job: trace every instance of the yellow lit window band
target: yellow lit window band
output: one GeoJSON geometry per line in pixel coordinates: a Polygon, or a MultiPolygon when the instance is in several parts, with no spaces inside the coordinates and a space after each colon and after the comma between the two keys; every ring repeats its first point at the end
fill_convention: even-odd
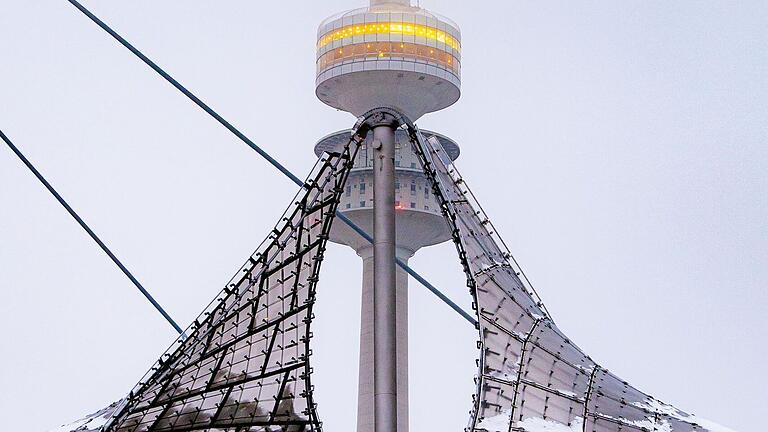
{"type": "Polygon", "coordinates": [[[347,61],[378,60],[419,60],[438,64],[458,76],[460,72],[460,62],[451,54],[443,50],[423,45],[402,42],[373,42],[348,45],[329,51],[318,58],[317,67],[319,72],[347,61]]]}
{"type": "Polygon", "coordinates": [[[318,49],[319,49],[334,41],[355,36],[378,34],[383,34],[424,37],[447,45],[455,50],[460,51],[460,43],[456,38],[445,32],[429,26],[417,24],[397,22],[387,22],[383,23],[375,23],[350,25],[328,33],[321,37],[318,42],[318,49]]]}

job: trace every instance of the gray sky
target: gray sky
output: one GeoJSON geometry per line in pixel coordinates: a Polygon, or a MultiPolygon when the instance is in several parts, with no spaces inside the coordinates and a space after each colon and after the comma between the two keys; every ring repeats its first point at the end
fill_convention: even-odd
{"type": "MultiPolygon", "coordinates": [[[[453,108],[424,117],[418,124],[456,139],[463,148],[458,165],[534,283],[561,328],[593,358],[639,388],[681,408],[744,432],[762,431],[768,401],[766,359],[768,253],[768,4],[764,1],[498,1],[422,0],[421,5],[456,20],[463,29],[463,97],[453,108]]],[[[0,16],[0,127],[27,155],[178,320],[187,325],[261,241],[296,191],[293,185],[63,0],[4,2],[0,16]]],[[[4,430],[43,431],[101,408],[126,393],[174,338],[173,331],[5,146],[0,149],[0,327],[5,335],[0,360],[0,412],[4,430]]],[[[312,146],[320,136],[353,125],[353,117],[326,107],[314,98],[314,43],[317,24],[331,13],[364,5],[364,0],[294,1],[267,6],[261,1],[90,1],[83,2],[302,178],[314,162],[312,146]]],[[[475,369],[475,330],[411,280],[411,430],[462,430],[468,417],[475,369]]],[[[327,431],[354,430],[360,264],[354,252],[336,244],[329,249],[321,278],[314,345],[316,399],[327,431]]],[[[452,244],[421,250],[412,265],[467,309],[469,298],[452,244]]]]}

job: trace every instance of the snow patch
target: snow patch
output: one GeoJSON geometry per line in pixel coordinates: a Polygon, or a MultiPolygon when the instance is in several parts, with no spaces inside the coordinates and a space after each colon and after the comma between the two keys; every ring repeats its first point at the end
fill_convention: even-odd
{"type": "Polygon", "coordinates": [[[627,419],[621,418],[620,420],[626,423],[643,428],[650,431],[661,432],[674,432],[671,425],[667,420],[662,420],[660,424],[656,424],[651,420],[649,419],[641,421],[631,421],[627,419]]]}
{"type": "Polygon", "coordinates": [[[662,402],[652,398],[648,398],[645,402],[635,403],[634,405],[640,408],[648,410],[652,412],[656,412],[681,420],[688,421],[687,419],[689,416],[685,413],[679,410],[673,406],[662,402]]]}
{"type": "Polygon", "coordinates": [[[670,405],[657,400],[653,398],[648,398],[645,402],[635,403],[635,406],[654,412],[657,412],[682,421],[696,424],[704,428],[710,432],[735,432],[734,430],[720,425],[709,420],[685,413],[670,405]]]}
{"type": "Polygon", "coordinates": [[[93,418],[91,420],[87,425],[88,429],[93,430],[99,430],[112,418],[112,413],[110,413],[99,417],[93,418]]]}
{"type": "Polygon", "coordinates": [[[59,427],[50,431],[51,432],[68,432],[75,431],[87,424],[91,420],[88,418],[82,419],[72,423],[65,425],[59,427]]]}
{"type": "Polygon", "coordinates": [[[100,431],[103,426],[110,420],[118,406],[119,402],[116,402],[107,407],[96,412],[82,419],[66,425],[63,425],[49,432],[79,432],[100,431]]]}
{"type": "Polygon", "coordinates": [[[505,373],[497,371],[494,371],[489,374],[490,377],[509,382],[516,382],[517,378],[517,374],[516,371],[513,375],[508,373],[505,373]]]}
{"type": "Polygon", "coordinates": [[[583,419],[576,417],[570,426],[557,422],[547,420],[540,418],[529,418],[516,423],[516,427],[522,428],[528,432],[582,432],[583,428],[583,419]]]}
{"type": "Polygon", "coordinates": [[[511,410],[506,410],[501,413],[497,415],[490,417],[483,418],[477,425],[475,429],[483,429],[490,432],[508,432],[511,419],[511,410]]]}
{"type": "Polygon", "coordinates": [[[519,356],[517,360],[512,366],[508,362],[503,365],[503,371],[495,370],[490,372],[489,376],[494,378],[510,382],[516,382],[518,379],[518,374],[520,367],[521,358],[519,356]]]}
{"type": "Polygon", "coordinates": [[[723,426],[706,419],[701,418],[691,415],[688,420],[705,428],[711,432],[735,432],[734,430],[723,426]]]}

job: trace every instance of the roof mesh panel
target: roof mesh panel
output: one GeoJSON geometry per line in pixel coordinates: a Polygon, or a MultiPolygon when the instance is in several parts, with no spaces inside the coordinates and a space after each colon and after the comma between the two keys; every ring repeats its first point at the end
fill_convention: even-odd
{"type": "Polygon", "coordinates": [[[310,329],[316,284],[331,224],[358,145],[358,139],[351,139],[340,153],[326,154],[317,164],[303,187],[267,238],[242,267],[219,295],[133,389],[104,430],[119,432],[162,431],[255,431],[288,432],[312,431],[320,429],[312,394],[309,340],[313,337],[310,329]]]}
{"type": "Polygon", "coordinates": [[[478,322],[480,355],[472,415],[467,430],[473,432],[503,432],[533,430],[562,430],[592,432],[646,431],[675,432],[703,431],[708,430],[695,424],[696,418],[661,402],[631,386],[594,362],[563,334],[555,324],[500,237],[436,137],[426,137],[412,125],[410,133],[412,146],[419,155],[426,174],[432,181],[435,194],[441,202],[443,213],[452,225],[454,239],[467,276],[478,322]]]}

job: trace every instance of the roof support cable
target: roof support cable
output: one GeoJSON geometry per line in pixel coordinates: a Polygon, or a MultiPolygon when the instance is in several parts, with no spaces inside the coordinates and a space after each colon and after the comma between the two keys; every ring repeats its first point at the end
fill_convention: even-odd
{"type": "MultiPolygon", "coordinates": [[[[156,64],[76,0],[68,0],[71,4],[125,47],[203,110],[211,116],[242,141],[265,159],[293,182],[301,187],[305,186],[303,182],[289,170],[225,119],[156,64]]],[[[404,262],[396,258],[397,265],[404,270],[474,326],[476,322],[472,316],[451,300],[404,262]]],[[[345,223],[369,242],[373,241],[371,236],[340,212],[336,215],[345,223]]]]}
{"type": "Polygon", "coordinates": [[[136,48],[83,6],[77,0],[67,0],[74,6],[95,23],[125,47],[197,105],[269,162],[271,164],[298,185],[303,187],[303,182],[286,168],[232,125],[206,104],[136,48]]]}
{"type": "Polygon", "coordinates": [[[16,155],[78,223],[136,287],[144,296],[178,333],[183,336],[184,332],[181,328],[164,309],[121,262],[75,211],[53,187],[34,166],[21,152],[4,133],[0,129],[0,137],[16,155]]]}

